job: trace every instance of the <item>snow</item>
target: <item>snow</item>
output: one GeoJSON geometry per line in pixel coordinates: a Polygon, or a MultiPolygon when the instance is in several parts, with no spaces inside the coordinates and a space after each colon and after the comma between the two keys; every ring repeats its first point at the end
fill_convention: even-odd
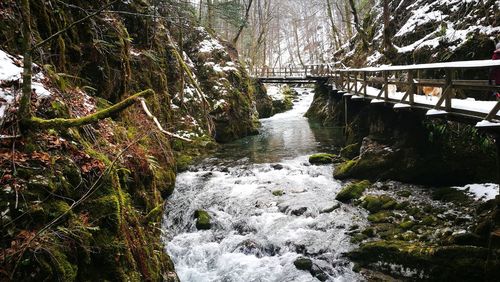
{"type": "Polygon", "coordinates": [[[339,69],[336,71],[344,72],[363,71],[372,72],[391,71],[414,70],[430,69],[434,69],[463,68],[483,68],[487,67],[500,66],[500,60],[474,60],[472,61],[458,61],[450,62],[436,63],[412,65],[395,65],[393,66],[385,65],[377,67],[372,67],[362,68],[357,69],[355,68],[339,69]]]}
{"type": "Polygon", "coordinates": [[[15,81],[21,79],[22,75],[23,69],[22,67],[18,67],[15,63],[15,59],[4,51],[0,50],[0,81],[15,81]]]}
{"type": "Polygon", "coordinates": [[[464,191],[473,197],[474,199],[483,201],[492,200],[498,195],[499,187],[497,184],[490,183],[486,183],[484,184],[469,184],[465,186],[461,187],[456,186],[451,188],[459,189],[458,190],[464,191]]]}
{"type": "Polygon", "coordinates": [[[273,100],[279,101],[284,99],[284,95],[282,94],[282,90],[279,86],[273,85],[266,85],[267,93],[268,96],[273,100]]]}
{"type": "Polygon", "coordinates": [[[202,41],[201,41],[199,45],[199,52],[202,53],[210,53],[217,50],[218,51],[224,51],[224,48],[217,40],[213,39],[206,39],[202,41]]]}
{"type": "Polygon", "coordinates": [[[423,37],[406,46],[395,46],[399,53],[413,52],[415,50],[424,47],[436,48],[442,43],[446,43],[448,50],[453,51],[465,43],[470,35],[475,34],[483,34],[495,38],[500,32],[500,26],[487,26],[483,23],[484,19],[472,14],[470,8],[466,8],[466,14],[464,14],[457,20],[453,22],[449,21],[457,13],[468,3],[478,3],[478,0],[438,0],[425,2],[421,0],[416,0],[413,4],[406,7],[409,12],[410,16],[401,28],[396,32],[395,37],[404,37],[415,32],[416,29],[430,23],[434,23],[435,30],[428,30],[423,37]],[[467,29],[457,29],[456,26],[467,26],[467,29]],[[477,18],[475,25],[469,24],[477,18]]]}
{"type": "MultiPolygon", "coordinates": [[[[23,69],[21,60],[16,58],[2,50],[0,50],[0,85],[6,82],[15,82],[20,87],[22,80],[23,69]]],[[[8,87],[0,87],[0,123],[4,120],[9,108],[15,103],[17,93],[20,93],[20,90],[13,87],[8,87]]],[[[43,83],[45,76],[41,73],[34,73],[32,80],[32,87],[39,98],[43,99],[51,96],[51,92],[46,87],[43,83]]]]}
{"type": "Polygon", "coordinates": [[[485,120],[478,122],[476,125],[476,127],[480,128],[481,127],[487,127],[500,126],[500,123],[488,121],[486,120],[485,120]]]}
{"type": "Polygon", "coordinates": [[[447,112],[443,110],[439,110],[431,109],[432,110],[428,110],[426,114],[428,116],[436,115],[440,115],[447,114],[447,112]]]}

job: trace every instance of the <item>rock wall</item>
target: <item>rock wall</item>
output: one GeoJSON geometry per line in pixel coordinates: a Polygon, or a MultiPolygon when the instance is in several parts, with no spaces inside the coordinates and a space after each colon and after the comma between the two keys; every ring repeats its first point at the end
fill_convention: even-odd
{"type": "MultiPolygon", "coordinates": [[[[357,178],[375,180],[391,179],[405,182],[436,185],[457,185],[478,182],[496,181],[496,153],[493,141],[489,136],[480,133],[472,126],[444,120],[427,118],[424,111],[395,111],[390,107],[382,105],[371,105],[359,100],[348,100],[347,107],[346,147],[340,154],[349,160],[337,166],[334,174],[338,179],[357,178]]],[[[346,109],[344,102],[337,94],[319,91],[307,115],[320,121],[333,123],[341,126],[345,125],[346,109]]]]}

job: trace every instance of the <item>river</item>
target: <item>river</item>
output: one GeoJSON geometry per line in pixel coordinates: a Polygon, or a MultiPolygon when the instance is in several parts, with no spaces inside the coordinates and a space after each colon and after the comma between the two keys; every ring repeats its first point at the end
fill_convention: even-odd
{"type": "Polygon", "coordinates": [[[313,90],[308,88],[297,88],[299,95],[292,110],[261,120],[262,126],[260,135],[251,136],[223,146],[217,153],[178,175],[174,194],[168,199],[163,225],[166,250],[173,260],[179,277],[183,281],[319,281],[313,274],[329,281],[353,281],[362,280],[361,276],[352,271],[352,264],[341,255],[354,247],[346,234],[349,230],[366,224],[364,211],[352,206],[341,204],[334,199],[342,184],[333,178],[331,165],[315,166],[308,164],[308,155],[319,152],[331,152],[343,145],[341,130],[333,128],[322,128],[311,123],[303,116],[313,99],[313,90]],[[206,210],[210,214],[212,225],[210,230],[196,230],[193,214],[198,209],[206,210]],[[313,271],[298,270],[293,263],[299,256],[311,259],[313,263],[313,271]]]}

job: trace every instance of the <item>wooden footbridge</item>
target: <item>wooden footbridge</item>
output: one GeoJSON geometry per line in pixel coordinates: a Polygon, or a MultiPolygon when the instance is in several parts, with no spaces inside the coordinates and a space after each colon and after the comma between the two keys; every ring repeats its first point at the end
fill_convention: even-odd
{"type": "Polygon", "coordinates": [[[332,95],[339,95],[348,100],[360,100],[375,104],[383,104],[391,106],[395,109],[425,109],[428,116],[438,116],[457,119],[474,124],[478,127],[500,129],[500,101],[496,101],[493,92],[500,92],[500,86],[489,85],[489,69],[494,68],[500,68],[500,61],[482,60],[401,66],[390,66],[359,68],[339,68],[325,64],[308,66],[304,68],[285,68],[281,69],[263,68],[256,69],[252,72],[254,77],[264,83],[286,83],[290,84],[321,83],[331,87],[332,95]],[[439,97],[422,95],[423,88],[438,88],[442,93],[439,97]],[[478,79],[463,79],[463,77],[475,77],[478,79]],[[471,97],[483,97],[481,99],[471,97]]]}

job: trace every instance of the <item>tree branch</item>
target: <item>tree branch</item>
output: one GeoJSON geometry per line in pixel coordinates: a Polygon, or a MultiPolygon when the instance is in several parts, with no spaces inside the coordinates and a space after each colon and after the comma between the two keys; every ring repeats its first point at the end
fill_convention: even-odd
{"type": "Polygon", "coordinates": [[[154,90],[148,89],[135,94],[116,104],[107,108],[92,114],[79,118],[72,118],[68,119],[60,118],[56,118],[47,120],[36,117],[32,117],[27,121],[27,125],[34,128],[39,129],[48,129],[46,128],[62,129],[90,124],[109,117],[124,110],[135,103],[140,101],[140,98],[148,97],[154,94],[154,90]]]}

